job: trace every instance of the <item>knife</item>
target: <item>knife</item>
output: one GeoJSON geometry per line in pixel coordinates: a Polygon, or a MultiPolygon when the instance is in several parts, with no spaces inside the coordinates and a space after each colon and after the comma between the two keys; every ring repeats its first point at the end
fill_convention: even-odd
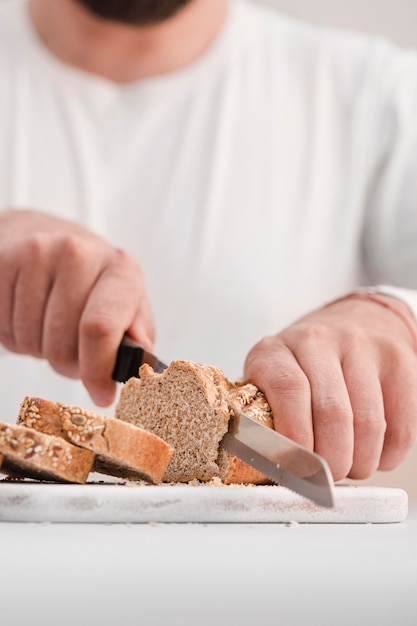
{"type": "Polygon", "coordinates": [[[330,508],[334,506],[334,484],[332,475],[327,463],[322,457],[265,425],[260,423],[231,403],[229,407],[235,416],[230,419],[228,432],[224,436],[220,444],[230,452],[259,471],[275,483],[284,486],[322,506],[330,508]]]}
{"type": "MultiPolygon", "coordinates": [[[[334,484],[331,472],[326,461],[322,457],[272,429],[258,422],[234,405],[230,403],[231,417],[228,431],[219,444],[240,459],[260,472],[275,483],[288,488],[321,506],[328,507],[334,506],[334,484]]],[[[113,375],[113,379],[120,382],[125,382],[132,377],[138,377],[139,367],[144,363],[151,365],[155,372],[162,372],[168,367],[154,355],[126,336],[119,346],[113,375]]]]}

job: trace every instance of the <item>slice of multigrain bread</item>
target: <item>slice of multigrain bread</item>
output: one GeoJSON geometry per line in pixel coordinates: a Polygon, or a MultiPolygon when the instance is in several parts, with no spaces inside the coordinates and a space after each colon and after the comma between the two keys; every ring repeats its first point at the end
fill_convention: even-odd
{"type": "Polygon", "coordinates": [[[79,483],[85,483],[93,465],[94,459],[94,453],[80,448],[58,437],[38,432],[33,429],[18,425],[13,425],[0,422],[0,455],[3,459],[0,472],[18,478],[30,478],[38,480],[79,483]]]}
{"type": "Polygon", "coordinates": [[[230,402],[235,404],[269,427],[273,424],[270,408],[263,394],[253,385],[232,384],[218,368],[182,360],[172,362],[162,374],[155,373],[149,365],[140,366],[140,378],[132,378],[122,387],[116,409],[116,417],[152,432],[173,446],[174,452],[163,478],[164,482],[187,482],[195,479],[206,482],[218,476],[223,483],[263,484],[269,482],[264,476],[223,449],[219,444],[228,427],[231,415],[230,402]]]}
{"type": "Polygon", "coordinates": [[[35,397],[25,397],[20,407],[18,423],[41,432],[61,437],[78,446],[95,452],[94,471],[131,480],[142,480],[153,483],[160,482],[174,451],[170,445],[152,433],[125,422],[77,407],[35,397]]]}

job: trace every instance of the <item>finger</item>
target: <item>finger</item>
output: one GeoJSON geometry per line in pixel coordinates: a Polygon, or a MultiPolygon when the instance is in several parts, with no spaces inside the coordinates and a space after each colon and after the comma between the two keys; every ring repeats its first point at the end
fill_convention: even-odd
{"type": "Polygon", "coordinates": [[[311,387],[313,428],[314,432],[314,450],[326,460],[336,481],[346,477],[352,466],[354,443],[353,416],[350,400],[338,354],[327,345],[318,345],[307,340],[303,344],[296,356],[300,365],[307,376],[311,387]]]}
{"type": "Polygon", "coordinates": [[[364,479],[372,475],[378,468],[383,447],[386,427],[383,398],[378,369],[373,358],[369,358],[362,352],[351,350],[343,360],[342,365],[353,413],[354,439],[354,446],[352,466],[348,475],[353,479],[364,479]]]}
{"type": "Polygon", "coordinates": [[[141,314],[140,306],[143,300],[144,284],[140,272],[126,257],[124,253],[118,252],[119,259],[103,271],[91,292],[81,319],[79,339],[79,353],[80,375],[83,382],[93,399],[98,405],[105,406],[113,401],[116,389],[116,385],[112,378],[117,349],[124,334],[132,325],[141,314]]]}
{"type": "Polygon", "coordinates": [[[272,337],[263,339],[249,355],[245,364],[245,378],[264,392],[271,407],[274,420],[274,426],[277,431],[312,450],[314,446],[314,439],[312,422],[310,385],[306,376],[289,349],[276,338],[272,337]]]}
{"type": "Polygon", "coordinates": [[[62,247],[59,258],[56,263],[54,281],[49,296],[44,314],[42,351],[44,356],[55,370],[63,375],[74,378],[79,376],[78,348],[80,320],[90,292],[94,285],[101,270],[101,260],[99,255],[92,254],[90,242],[82,242],[69,238],[62,242],[62,247]]]}
{"type": "Polygon", "coordinates": [[[16,255],[2,253],[0,260],[0,292],[1,296],[0,301],[0,343],[5,347],[10,350],[16,351],[16,346],[13,329],[13,313],[15,285],[17,279],[18,269],[16,255]]]}
{"type": "Polygon", "coordinates": [[[387,360],[387,366],[381,376],[381,381],[384,401],[387,426],[384,444],[379,466],[379,470],[392,470],[402,462],[416,441],[417,435],[417,382],[416,378],[417,364],[417,357],[407,347],[405,351],[398,346],[393,348],[387,360]]]}
{"type": "Polygon", "coordinates": [[[26,245],[24,251],[19,250],[21,254],[16,273],[13,294],[10,324],[15,346],[14,350],[20,353],[40,357],[42,353],[42,332],[44,311],[51,283],[51,273],[48,264],[48,254],[39,238],[32,238],[26,245]]]}

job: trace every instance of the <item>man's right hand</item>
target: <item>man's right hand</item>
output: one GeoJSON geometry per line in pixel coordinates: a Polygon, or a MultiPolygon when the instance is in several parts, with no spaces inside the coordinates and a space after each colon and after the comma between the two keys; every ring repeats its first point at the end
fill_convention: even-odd
{"type": "Polygon", "coordinates": [[[0,342],[10,351],[46,359],[56,371],[68,377],[81,379],[97,405],[106,406],[114,399],[116,385],[111,378],[118,346],[125,333],[151,350],[154,337],[154,326],[141,270],[134,258],[125,252],[116,248],[78,224],[66,221],[40,212],[24,210],[0,211],[0,342]]]}

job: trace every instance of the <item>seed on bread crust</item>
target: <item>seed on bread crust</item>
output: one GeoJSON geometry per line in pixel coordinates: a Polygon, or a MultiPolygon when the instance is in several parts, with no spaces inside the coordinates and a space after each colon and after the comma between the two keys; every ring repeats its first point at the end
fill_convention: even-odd
{"type": "Polygon", "coordinates": [[[87,419],[84,415],[80,414],[82,413],[72,414],[71,419],[72,423],[78,426],[83,426],[87,423],[87,419]]]}

